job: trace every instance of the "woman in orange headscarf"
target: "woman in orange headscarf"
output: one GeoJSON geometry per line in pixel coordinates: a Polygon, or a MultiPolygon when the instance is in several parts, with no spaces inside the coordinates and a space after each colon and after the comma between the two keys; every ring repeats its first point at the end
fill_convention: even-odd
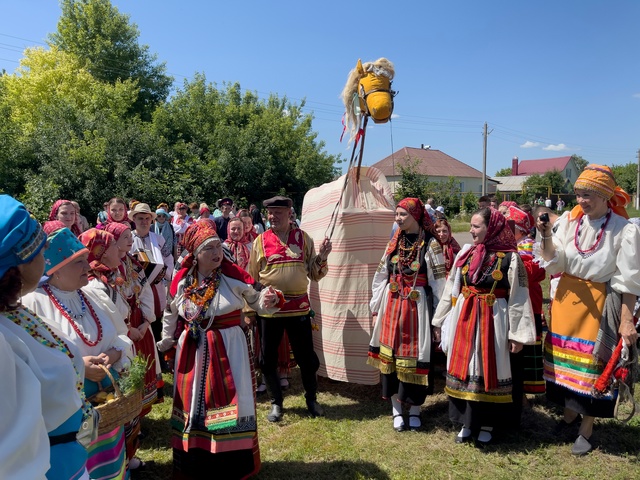
{"type": "Polygon", "coordinates": [[[605,384],[601,389],[598,383],[606,365],[622,341],[632,348],[638,340],[632,314],[636,296],[640,295],[640,271],[637,260],[640,250],[640,232],[629,221],[624,207],[629,203],[629,196],[618,186],[609,167],[589,164],[573,185],[578,204],[567,217],[559,219],[557,231],[553,234],[550,223],[538,217],[537,226],[543,237],[540,251],[535,253],[543,267],[551,274],[562,273],[552,304],[549,330],[545,340],[544,376],[546,381],[547,398],[565,407],[564,416],[557,427],[558,431],[570,431],[572,426],[580,425],[577,438],[572,449],[573,455],[584,455],[592,449],[591,436],[595,417],[613,417],[618,390],[605,384]]]}
{"type": "Polygon", "coordinates": [[[433,390],[431,317],[441,295],[445,281],[445,262],[441,246],[436,238],[435,229],[421,201],[416,198],[405,198],[398,203],[395,217],[398,228],[389,243],[374,277],[370,307],[376,319],[369,348],[368,363],[382,371],[382,397],[391,400],[394,426],[395,431],[416,430],[421,426],[420,409],[426,398],[433,390]],[[404,424],[403,406],[407,406],[409,415],[409,425],[404,424]]]}

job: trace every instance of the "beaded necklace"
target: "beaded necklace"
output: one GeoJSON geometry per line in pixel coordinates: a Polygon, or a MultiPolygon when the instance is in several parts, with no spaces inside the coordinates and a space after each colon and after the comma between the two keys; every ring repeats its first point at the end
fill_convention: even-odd
{"type": "Polygon", "coordinates": [[[22,307],[11,311],[4,312],[4,315],[15,324],[19,326],[33,338],[44,346],[50,348],[60,351],[69,357],[76,375],[76,389],[82,401],[83,418],[87,418],[91,409],[91,405],[87,402],[83,387],[84,379],[82,378],[78,369],[73,361],[74,356],[65,342],[55,334],[48,324],[40,319],[35,312],[26,307],[22,307]],[[53,340],[52,341],[39,331],[40,327],[45,329],[53,340]]]}
{"type": "Polygon", "coordinates": [[[101,342],[103,335],[102,325],[95,311],[90,303],[86,301],[86,298],[81,290],[76,291],[80,299],[82,306],[82,314],[78,315],[74,315],[72,311],[54,294],[50,286],[45,284],[42,287],[47,294],[54,305],[62,314],[70,324],[75,332],[86,345],[93,347],[97,345],[101,342]],[[86,306],[88,306],[91,316],[96,324],[98,332],[96,341],[90,341],[80,329],[74,320],[76,319],[81,320],[84,316],[86,306]]]}
{"type": "Polygon", "coordinates": [[[600,245],[604,235],[605,229],[608,224],[611,217],[611,210],[608,210],[604,221],[599,230],[595,243],[589,248],[585,250],[581,249],[579,245],[580,237],[585,216],[583,215],[576,226],[576,229],[574,237],[574,245],[578,252],[583,258],[587,258],[594,254],[600,245]]]}
{"type": "MultiPolygon", "coordinates": [[[[208,310],[212,300],[218,291],[220,283],[220,270],[216,269],[199,284],[197,273],[194,272],[193,278],[188,277],[186,281],[191,284],[184,289],[183,296],[184,300],[184,313],[185,319],[189,325],[189,333],[193,339],[198,340],[201,332],[208,330],[212,325],[215,315],[210,316],[207,326],[203,328],[200,326],[200,322],[208,310]]],[[[220,300],[220,295],[217,295],[217,304],[220,300]]],[[[214,311],[217,310],[217,305],[214,311]]]]}

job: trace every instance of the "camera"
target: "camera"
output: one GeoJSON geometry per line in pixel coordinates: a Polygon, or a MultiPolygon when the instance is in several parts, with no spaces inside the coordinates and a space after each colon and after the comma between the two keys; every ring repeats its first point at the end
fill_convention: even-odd
{"type": "Polygon", "coordinates": [[[544,213],[539,216],[539,220],[542,222],[549,222],[549,215],[548,213],[544,213]]]}

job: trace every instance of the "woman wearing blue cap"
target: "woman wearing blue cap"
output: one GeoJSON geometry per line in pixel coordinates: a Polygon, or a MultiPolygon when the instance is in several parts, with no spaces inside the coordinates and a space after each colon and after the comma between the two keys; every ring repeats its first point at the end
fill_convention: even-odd
{"type": "MultiPolygon", "coordinates": [[[[90,252],[68,227],[51,232],[48,237],[49,248],[44,253],[46,274],[49,279],[33,292],[23,297],[22,302],[50,325],[60,331],[64,340],[77,348],[85,364],[84,391],[88,398],[99,391],[99,382],[105,387],[111,384],[102,366],[109,368],[115,376],[130,364],[127,354],[131,355],[132,343],[126,335],[119,335],[110,313],[116,314],[115,306],[107,307],[89,290],[81,290],[88,284],[89,260],[90,252]]],[[[88,445],[87,468],[91,479],[121,479],[127,476],[126,465],[124,427],[120,427],[101,435],[88,445]]],[[[111,235],[103,231],[103,235],[111,235]]]]}
{"type": "Polygon", "coordinates": [[[3,338],[1,356],[8,362],[0,361],[0,376],[4,385],[0,396],[0,478],[22,478],[75,479],[88,478],[86,468],[87,452],[75,439],[84,417],[89,415],[90,407],[85,403],[83,392],[84,366],[81,355],[73,346],[63,340],[59,332],[45,323],[35,314],[20,304],[20,295],[35,290],[46,266],[43,255],[46,238],[42,228],[21,203],[6,195],[0,195],[0,298],[0,334],[3,338]]]}

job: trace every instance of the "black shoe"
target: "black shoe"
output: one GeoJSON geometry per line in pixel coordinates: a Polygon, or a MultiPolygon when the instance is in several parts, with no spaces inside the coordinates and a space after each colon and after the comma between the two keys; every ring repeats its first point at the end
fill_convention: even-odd
{"type": "Polygon", "coordinates": [[[316,417],[321,417],[325,415],[325,413],[323,407],[315,401],[308,401],[307,404],[307,409],[310,415],[315,418],[316,417]]]}
{"type": "Polygon", "coordinates": [[[267,416],[267,420],[272,423],[277,422],[281,420],[283,415],[283,410],[281,406],[273,403],[271,411],[267,416]]]}
{"type": "Polygon", "coordinates": [[[572,447],[571,453],[575,456],[581,456],[585,455],[590,452],[593,448],[591,443],[583,435],[579,435],[572,447]]]}
{"type": "Polygon", "coordinates": [[[482,449],[486,447],[492,443],[493,439],[492,433],[493,429],[489,429],[488,427],[481,427],[480,431],[478,435],[475,440],[475,446],[482,449]]]}
{"type": "Polygon", "coordinates": [[[461,435],[463,434],[465,429],[464,428],[456,435],[455,439],[455,443],[460,444],[464,443],[469,442],[473,439],[470,428],[465,430],[468,430],[469,434],[465,436],[461,435]]]}
{"type": "Polygon", "coordinates": [[[420,415],[409,415],[409,427],[410,431],[416,432],[419,431],[422,425],[421,423],[421,419],[420,415]],[[420,424],[417,426],[415,426],[411,425],[411,418],[417,418],[420,424]]]}

